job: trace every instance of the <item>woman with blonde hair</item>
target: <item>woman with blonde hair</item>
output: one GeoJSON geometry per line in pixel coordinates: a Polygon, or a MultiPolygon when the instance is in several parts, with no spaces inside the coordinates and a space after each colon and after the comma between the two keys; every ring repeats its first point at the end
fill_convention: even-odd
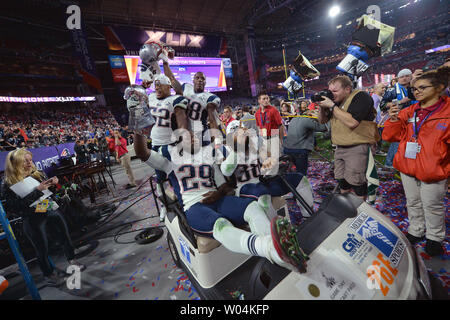
{"type": "Polygon", "coordinates": [[[22,217],[24,233],[31,243],[35,251],[40,268],[43,273],[48,286],[58,286],[62,284],[64,279],[58,277],[48,258],[48,241],[46,228],[49,223],[58,228],[61,232],[65,254],[67,259],[71,265],[78,265],[81,269],[85,269],[85,266],[77,262],[74,258],[75,254],[65,219],[59,211],[57,203],[53,200],[52,195],[48,196],[48,189],[54,186],[58,183],[58,179],[55,177],[48,179],[43,172],[38,171],[32,160],[32,153],[24,148],[20,148],[8,153],[5,166],[5,207],[7,211],[16,213],[22,217]],[[19,186],[27,185],[29,190],[30,183],[35,186],[31,192],[21,191],[17,190],[19,186]],[[24,180],[30,177],[31,179],[24,180]]]}

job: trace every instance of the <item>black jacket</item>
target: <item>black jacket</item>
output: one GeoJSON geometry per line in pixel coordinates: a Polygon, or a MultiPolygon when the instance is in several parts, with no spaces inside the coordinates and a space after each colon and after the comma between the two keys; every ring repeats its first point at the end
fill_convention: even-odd
{"type": "Polygon", "coordinates": [[[34,207],[29,206],[45,194],[44,193],[36,189],[29,194],[23,198],[21,198],[17,195],[10,188],[6,183],[2,182],[4,184],[2,189],[3,191],[1,196],[5,201],[5,209],[7,213],[18,215],[22,217],[26,217],[36,215],[34,207]]]}

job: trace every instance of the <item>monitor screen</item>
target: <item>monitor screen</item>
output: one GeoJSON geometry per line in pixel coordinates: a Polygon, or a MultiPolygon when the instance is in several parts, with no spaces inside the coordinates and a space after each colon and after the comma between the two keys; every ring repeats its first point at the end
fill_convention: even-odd
{"type": "MultiPolygon", "coordinates": [[[[193,78],[196,72],[203,72],[206,78],[205,92],[227,91],[223,61],[222,58],[181,57],[176,57],[172,60],[169,60],[169,64],[173,74],[180,84],[187,83],[193,84],[193,78]]],[[[126,66],[131,85],[132,84],[141,84],[140,75],[140,68],[138,67],[141,63],[139,56],[124,56],[126,66]]],[[[162,62],[161,60],[159,63],[162,73],[164,73],[162,62]]],[[[147,91],[154,92],[154,85],[147,91]]]]}

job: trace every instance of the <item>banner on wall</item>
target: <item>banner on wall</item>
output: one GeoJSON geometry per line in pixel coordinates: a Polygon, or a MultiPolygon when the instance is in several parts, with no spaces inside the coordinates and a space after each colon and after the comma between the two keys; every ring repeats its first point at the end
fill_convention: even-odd
{"type": "Polygon", "coordinates": [[[233,78],[233,74],[231,60],[230,58],[224,58],[222,59],[223,63],[224,71],[226,79],[227,78],[233,78]]]}
{"type": "MultiPolygon", "coordinates": [[[[28,149],[33,155],[33,160],[38,170],[42,170],[49,176],[54,169],[53,164],[55,164],[57,169],[60,165],[60,158],[69,157],[75,154],[74,150],[75,142],[67,143],[54,146],[28,149]]],[[[5,151],[0,153],[0,171],[4,171],[7,154],[11,151],[5,151]]]]}
{"type": "Polygon", "coordinates": [[[110,63],[111,69],[113,77],[113,81],[118,83],[123,82],[129,83],[129,79],[128,75],[125,61],[123,56],[117,55],[110,55],[108,56],[110,63]]]}
{"type": "Polygon", "coordinates": [[[217,36],[170,32],[151,30],[146,30],[134,27],[118,26],[108,26],[104,28],[104,34],[110,50],[117,51],[125,51],[127,55],[138,55],[140,47],[148,40],[158,41],[166,44],[174,49],[177,56],[204,56],[214,57],[219,55],[222,45],[222,38],[217,36]]]}
{"type": "Polygon", "coordinates": [[[80,72],[83,77],[83,81],[88,84],[97,89],[99,92],[103,92],[100,80],[97,74],[94,60],[90,54],[88,44],[87,38],[83,30],[84,26],[83,20],[80,29],[74,29],[70,30],[73,45],[74,49],[74,53],[80,62],[81,68],[80,72]]]}

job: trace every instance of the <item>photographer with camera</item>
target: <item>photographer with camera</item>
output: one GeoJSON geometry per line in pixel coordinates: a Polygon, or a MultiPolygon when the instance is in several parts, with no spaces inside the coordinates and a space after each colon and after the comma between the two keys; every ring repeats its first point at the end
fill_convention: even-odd
{"type": "Polygon", "coordinates": [[[376,124],[374,121],[376,114],[371,96],[366,92],[358,90],[353,90],[352,82],[349,77],[342,75],[338,75],[329,81],[329,90],[324,91],[312,97],[312,102],[317,102],[320,107],[318,119],[321,124],[326,123],[330,120],[332,144],[336,145],[334,165],[335,165],[335,177],[339,182],[341,193],[347,193],[352,190],[358,196],[365,199],[368,193],[368,187],[366,175],[369,152],[369,148],[373,148],[380,139],[376,124]]]}
{"type": "Polygon", "coordinates": [[[294,117],[290,122],[288,131],[287,129],[287,136],[284,142],[284,153],[293,157],[297,172],[301,173],[306,176],[307,174],[309,153],[315,148],[315,132],[324,132],[328,130],[328,125],[318,123],[317,120],[307,117],[294,117]]]}

